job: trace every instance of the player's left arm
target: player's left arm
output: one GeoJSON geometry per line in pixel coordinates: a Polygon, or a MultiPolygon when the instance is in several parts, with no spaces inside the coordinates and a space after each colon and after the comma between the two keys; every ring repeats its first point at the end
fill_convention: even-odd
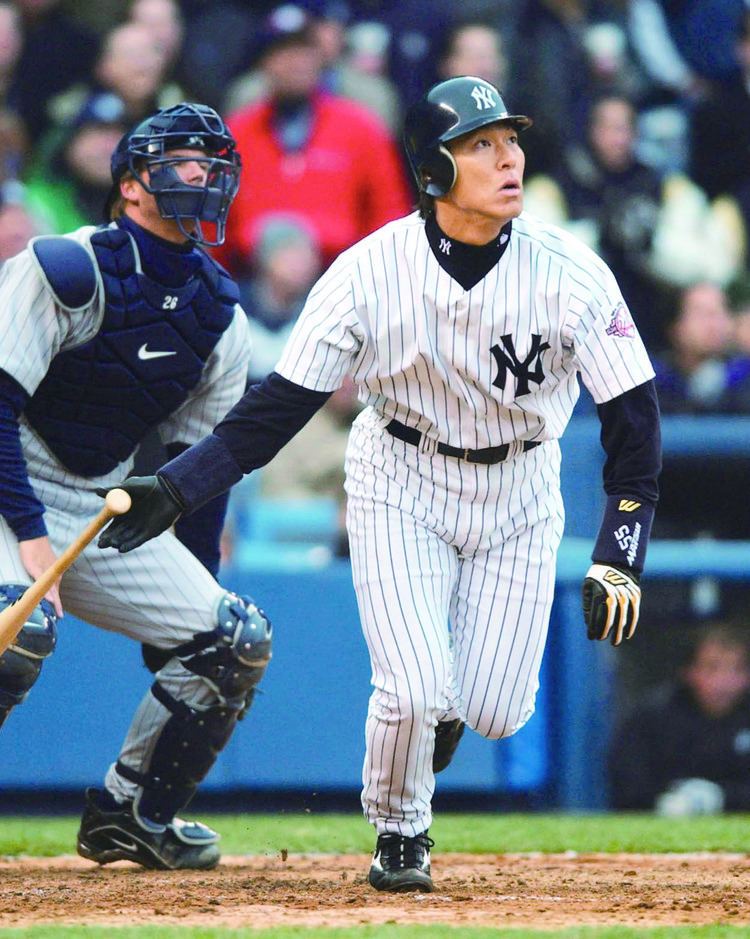
{"type": "Polygon", "coordinates": [[[607,498],[603,517],[592,556],[593,562],[583,582],[583,610],[589,640],[610,639],[614,646],[633,637],[639,617],[641,596],[640,580],[658,496],[658,477],[661,467],[661,447],[658,405],[654,383],[650,380],[596,407],[601,423],[601,442],[606,454],[603,476],[607,498]]]}
{"type": "Polygon", "coordinates": [[[661,467],[661,446],[658,404],[654,384],[654,372],[640,336],[610,269],[592,254],[587,276],[570,290],[569,339],[581,377],[596,402],[601,425],[601,442],[606,454],[603,478],[607,499],[604,514],[592,556],[593,562],[583,583],[583,614],[590,640],[610,639],[614,646],[633,636],[639,618],[641,595],[640,580],[658,495],[658,478],[661,467]]]}

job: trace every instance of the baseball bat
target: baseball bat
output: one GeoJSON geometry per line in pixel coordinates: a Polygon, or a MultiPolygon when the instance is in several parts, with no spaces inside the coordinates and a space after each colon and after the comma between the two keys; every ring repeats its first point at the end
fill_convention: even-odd
{"type": "Polygon", "coordinates": [[[107,493],[104,506],[100,512],[62,554],[29,586],[18,600],[0,612],[0,656],[11,645],[30,615],[54,583],[73,563],[85,548],[114,516],[126,513],[131,508],[131,499],[128,493],[121,489],[116,488],[107,493]]]}

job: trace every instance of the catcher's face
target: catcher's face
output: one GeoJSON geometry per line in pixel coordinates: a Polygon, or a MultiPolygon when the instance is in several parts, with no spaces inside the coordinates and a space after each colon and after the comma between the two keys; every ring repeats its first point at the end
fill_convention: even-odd
{"type": "MultiPolygon", "coordinates": [[[[162,217],[155,194],[148,192],[133,176],[126,176],[121,183],[121,192],[126,201],[126,214],[143,227],[160,237],[175,243],[180,243],[186,241],[183,229],[191,230],[195,223],[189,219],[181,218],[181,224],[175,219],[162,217]]],[[[211,159],[203,150],[185,148],[169,151],[166,155],[171,159],[153,166],[154,173],[163,171],[165,166],[175,173],[181,183],[200,189],[206,185],[211,167],[211,159]]],[[[152,169],[147,165],[140,173],[143,182],[150,186],[152,179],[152,169]]]]}
{"type": "MultiPolygon", "coordinates": [[[[168,151],[164,154],[167,159],[166,165],[171,166],[183,182],[189,185],[201,186],[205,184],[211,164],[211,158],[205,150],[183,148],[168,151]]],[[[146,170],[149,180],[152,167],[147,165],[146,170]]],[[[154,170],[159,166],[165,165],[164,161],[154,166],[154,170]]]]}

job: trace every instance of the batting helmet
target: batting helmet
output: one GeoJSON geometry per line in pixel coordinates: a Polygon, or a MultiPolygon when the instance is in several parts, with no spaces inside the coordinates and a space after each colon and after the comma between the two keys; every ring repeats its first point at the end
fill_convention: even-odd
{"type": "Polygon", "coordinates": [[[129,172],[149,193],[153,194],[162,217],[176,220],[183,236],[197,243],[214,246],[223,243],[228,210],[238,190],[241,161],[234,138],[223,120],[214,109],[200,104],[183,103],[159,110],[121,138],[111,157],[111,173],[113,185],[106,204],[106,216],[109,221],[112,206],[119,195],[119,182],[129,172]],[[204,150],[209,160],[204,184],[196,186],[184,182],[176,171],[175,165],[190,160],[170,155],[177,149],[204,150]],[[211,242],[203,232],[201,222],[216,223],[216,237],[211,242]],[[140,174],[146,166],[149,171],[149,183],[145,182],[140,174]]]}
{"type": "Polygon", "coordinates": [[[433,197],[445,196],[455,183],[457,174],[456,162],[444,143],[494,122],[505,121],[522,131],[533,123],[527,116],[509,113],[501,94],[495,86],[480,78],[469,76],[460,76],[437,83],[407,112],[404,129],[404,143],[409,162],[420,190],[433,197]]]}

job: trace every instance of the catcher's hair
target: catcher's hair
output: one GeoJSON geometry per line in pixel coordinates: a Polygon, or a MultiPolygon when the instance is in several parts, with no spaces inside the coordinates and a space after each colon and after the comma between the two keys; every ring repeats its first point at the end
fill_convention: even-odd
{"type": "Polygon", "coordinates": [[[125,212],[126,201],[120,194],[112,203],[109,213],[109,219],[112,221],[123,216],[125,212]]]}
{"type": "MultiPolygon", "coordinates": [[[[109,210],[109,219],[112,221],[124,215],[127,204],[127,200],[119,193],[112,203],[109,210]]],[[[145,161],[136,161],[135,166],[136,171],[140,174],[145,166],[145,161]]],[[[119,183],[123,180],[130,178],[134,178],[132,172],[126,171],[121,177],[117,184],[119,189],[119,183]]]]}

